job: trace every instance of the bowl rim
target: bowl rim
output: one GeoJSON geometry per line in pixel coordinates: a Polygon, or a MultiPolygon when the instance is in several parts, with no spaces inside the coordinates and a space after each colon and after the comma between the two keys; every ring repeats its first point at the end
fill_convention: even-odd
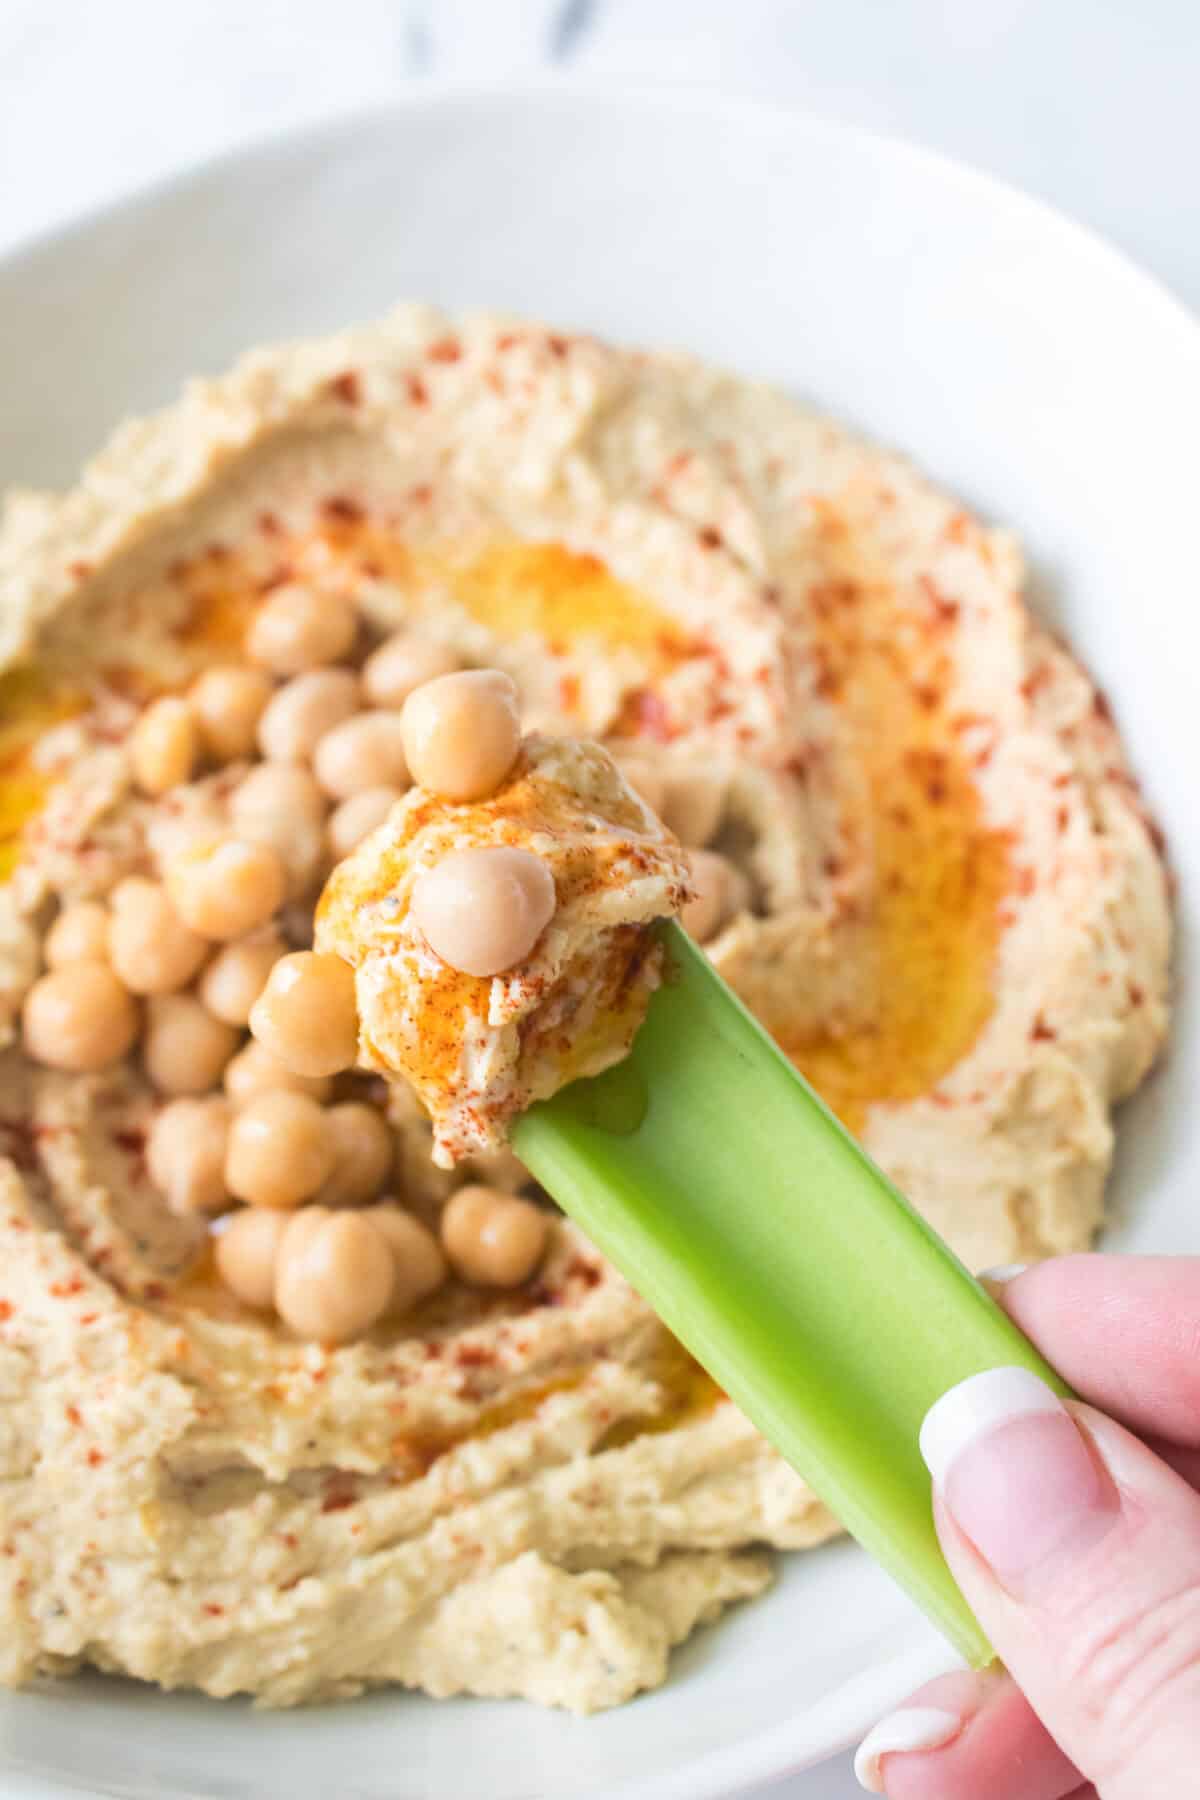
{"type": "Polygon", "coordinates": [[[335,148],[338,142],[403,114],[461,106],[490,108],[553,104],[670,109],[696,116],[718,115],[734,123],[765,122],[903,160],[957,186],[982,191],[1064,233],[1082,250],[1157,307],[1195,353],[1200,354],[1200,315],[1161,278],[1095,228],[1080,221],[1053,202],[972,162],[898,134],[833,118],[787,101],[727,91],[714,84],[613,78],[549,72],[513,78],[412,77],[411,87],[383,100],[333,109],[310,119],[287,122],[247,134],[234,143],[186,160],[177,167],[127,187],[109,197],[0,244],[0,271],[67,246],[70,240],[131,211],[221,175],[241,162],[291,150],[298,142],[335,148]]]}

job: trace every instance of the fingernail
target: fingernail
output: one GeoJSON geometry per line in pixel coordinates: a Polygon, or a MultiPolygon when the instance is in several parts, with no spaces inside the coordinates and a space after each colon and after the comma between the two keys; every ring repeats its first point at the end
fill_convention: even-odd
{"type": "Polygon", "coordinates": [[[1011,1263],[995,1266],[981,1271],[978,1277],[979,1282],[1003,1285],[1015,1279],[1026,1271],[1030,1265],[1023,1263],[1011,1263]]]}
{"type": "Polygon", "coordinates": [[[861,1786],[870,1793],[884,1794],[881,1766],[882,1757],[890,1753],[930,1750],[947,1744],[962,1731],[964,1720],[960,1715],[941,1709],[929,1707],[912,1707],[898,1710],[888,1715],[876,1725],[859,1746],[854,1759],[854,1773],[861,1786]]]}
{"type": "Polygon", "coordinates": [[[1116,1515],[1116,1494],[1096,1463],[1067,1409],[1042,1379],[1021,1367],[990,1370],[965,1380],[940,1398],[928,1412],[920,1433],[921,1452],[949,1513],[1003,1584],[1024,1584],[1036,1569],[1068,1545],[1081,1549],[1109,1527],[1116,1515]]]}

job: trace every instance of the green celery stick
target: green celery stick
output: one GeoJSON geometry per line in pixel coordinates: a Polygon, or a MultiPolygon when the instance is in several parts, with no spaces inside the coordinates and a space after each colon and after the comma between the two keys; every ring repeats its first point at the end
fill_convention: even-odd
{"type": "Polygon", "coordinates": [[[994,1654],[942,1558],[932,1521],[930,1481],[917,1447],[920,1423],[932,1402],[957,1381],[992,1366],[1023,1364],[1064,1394],[1068,1390],[982,1288],[851,1138],[677,925],[662,926],[669,970],[627,1059],[601,1076],[576,1082],[522,1116],[512,1131],[513,1146],[527,1166],[868,1551],[899,1581],[970,1663],[982,1668],[994,1654]]]}

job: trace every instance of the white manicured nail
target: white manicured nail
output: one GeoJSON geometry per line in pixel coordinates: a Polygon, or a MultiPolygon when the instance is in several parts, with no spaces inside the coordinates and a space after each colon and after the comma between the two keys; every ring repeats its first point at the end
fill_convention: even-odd
{"type": "Polygon", "coordinates": [[[1022,1367],[1004,1367],[982,1372],[959,1383],[932,1405],[923,1422],[919,1440],[921,1453],[937,1487],[944,1487],[950,1468],[970,1445],[1017,1418],[1041,1414],[1062,1414],[1062,1403],[1039,1377],[1022,1367]]]}
{"type": "Polygon", "coordinates": [[[961,1731],[964,1721],[959,1715],[942,1709],[929,1707],[912,1707],[893,1712],[878,1723],[863,1741],[855,1755],[854,1772],[861,1786],[869,1792],[879,1794],[884,1792],[880,1765],[882,1757],[890,1753],[930,1750],[946,1745],[961,1731]]]}
{"type": "Polygon", "coordinates": [[[1025,1272],[1030,1265],[1023,1263],[1012,1263],[991,1267],[981,1272],[978,1278],[981,1282],[989,1282],[999,1285],[1005,1284],[1013,1280],[1025,1272]]]}

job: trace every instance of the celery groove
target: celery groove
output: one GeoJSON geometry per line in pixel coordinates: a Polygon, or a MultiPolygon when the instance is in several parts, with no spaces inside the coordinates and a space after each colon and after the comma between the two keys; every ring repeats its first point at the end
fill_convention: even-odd
{"type": "Polygon", "coordinates": [[[993,1654],[942,1558],[932,1521],[930,1481],[918,1450],[918,1429],[931,1402],[957,1381],[991,1366],[1023,1364],[1066,1393],[1058,1377],[837,1121],[677,925],[663,926],[669,969],[627,1060],[601,1076],[575,1083],[517,1121],[513,1146],[534,1174],[858,1540],[906,1590],[970,1663],[983,1667],[993,1654]]]}

